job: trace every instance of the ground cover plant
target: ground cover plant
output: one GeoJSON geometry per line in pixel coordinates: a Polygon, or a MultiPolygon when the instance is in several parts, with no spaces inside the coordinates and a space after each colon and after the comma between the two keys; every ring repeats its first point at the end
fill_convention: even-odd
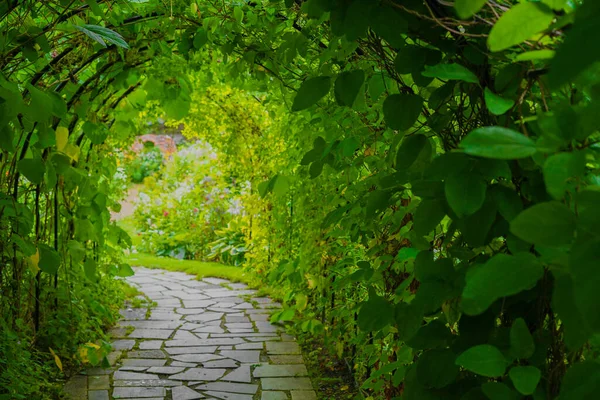
{"type": "Polygon", "coordinates": [[[433,0],[301,0],[238,2],[133,0],[11,1],[0,3],[0,145],[1,153],[0,188],[0,299],[3,354],[19,353],[28,372],[16,374],[14,364],[0,364],[0,376],[16,377],[0,388],[5,398],[27,397],[34,391],[52,399],[48,370],[87,347],[83,361],[101,362],[101,328],[113,319],[119,297],[112,277],[132,274],[121,253],[131,239],[108,217],[118,200],[109,188],[117,167],[112,151],[131,143],[151,114],[186,126],[185,136],[209,141],[223,156],[223,175],[250,182],[244,205],[245,269],[285,291],[284,310],[273,318],[294,321],[301,330],[323,337],[324,344],[350,367],[362,398],[387,399],[590,399],[598,397],[599,270],[598,75],[600,4],[590,0],[493,1],[457,0],[452,3],[433,0]],[[45,376],[39,387],[30,384],[33,373],[45,376]],[[21,352],[11,337],[33,352],[21,352]]]}

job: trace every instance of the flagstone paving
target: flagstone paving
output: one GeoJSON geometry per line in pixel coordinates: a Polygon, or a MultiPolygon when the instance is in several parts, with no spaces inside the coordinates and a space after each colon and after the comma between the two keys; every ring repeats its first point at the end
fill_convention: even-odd
{"type": "Polygon", "coordinates": [[[281,306],[265,297],[253,297],[257,291],[247,289],[245,284],[231,283],[223,279],[209,278],[198,281],[184,273],[137,268],[135,276],[126,279],[157,305],[149,314],[146,309],[129,308],[121,311],[123,319],[111,333],[113,337],[113,353],[108,357],[113,367],[109,369],[94,368],[72,378],[64,388],[71,400],[188,400],[203,399],[226,400],[314,400],[316,397],[298,345],[293,337],[284,333],[282,327],[268,323],[269,314],[281,306]]]}

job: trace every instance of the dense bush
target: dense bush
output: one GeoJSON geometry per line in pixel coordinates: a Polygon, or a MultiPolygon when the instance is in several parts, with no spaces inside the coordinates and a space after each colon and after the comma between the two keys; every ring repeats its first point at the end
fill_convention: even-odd
{"type": "Polygon", "coordinates": [[[141,183],[147,177],[151,176],[160,171],[164,163],[164,158],[160,149],[151,142],[146,142],[140,153],[134,153],[128,157],[131,160],[126,161],[126,172],[128,176],[130,176],[132,182],[137,183],[141,183]]]}
{"type": "MultiPolygon", "coordinates": [[[[205,260],[209,258],[233,263],[236,258],[230,258],[221,254],[219,245],[211,243],[220,238],[219,231],[228,232],[227,224],[244,213],[239,200],[246,191],[245,187],[230,176],[225,176],[220,170],[216,152],[207,143],[199,141],[180,149],[165,166],[160,178],[147,178],[137,200],[134,216],[137,228],[141,237],[141,244],[137,250],[164,256],[180,258],[205,260]]],[[[235,256],[243,252],[243,240],[234,250],[235,256]]],[[[241,227],[232,233],[235,238],[241,227]]]]}

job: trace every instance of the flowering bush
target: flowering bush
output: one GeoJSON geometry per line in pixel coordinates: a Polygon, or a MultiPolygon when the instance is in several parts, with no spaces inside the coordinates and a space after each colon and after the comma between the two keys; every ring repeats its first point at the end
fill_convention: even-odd
{"type": "Polygon", "coordinates": [[[244,213],[241,198],[247,190],[246,185],[240,184],[233,178],[222,174],[219,168],[216,153],[208,143],[199,141],[183,148],[166,164],[160,179],[149,177],[145,180],[144,185],[140,192],[134,215],[142,240],[138,250],[169,257],[192,259],[222,258],[212,252],[213,242],[219,238],[218,232],[244,213]]]}
{"type": "Polygon", "coordinates": [[[146,142],[143,149],[128,165],[128,174],[133,182],[138,183],[142,182],[146,178],[158,172],[164,163],[164,158],[160,149],[151,142],[146,142]]]}

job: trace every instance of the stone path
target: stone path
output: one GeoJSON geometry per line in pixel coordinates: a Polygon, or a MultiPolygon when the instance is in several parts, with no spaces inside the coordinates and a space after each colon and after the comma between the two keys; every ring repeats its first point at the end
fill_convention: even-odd
{"type": "Polygon", "coordinates": [[[264,297],[252,297],[256,291],[247,289],[246,285],[233,283],[220,279],[208,278],[198,281],[183,273],[137,268],[135,276],[126,279],[157,304],[148,317],[146,308],[132,308],[120,311],[124,318],[118,327],[112,331],[114,352],[109,356],[114,368],[88,370],[86,375],[77,375],[66,385],[65,390],[73,400],[107,400],[111,399],[146,400],[185,400],[204,399],[237,400],[312,400],[316,399],[299,347],[294,338],[282,332],[282,328],[269,322],[269,315],[280,305],[264,297]]]}

